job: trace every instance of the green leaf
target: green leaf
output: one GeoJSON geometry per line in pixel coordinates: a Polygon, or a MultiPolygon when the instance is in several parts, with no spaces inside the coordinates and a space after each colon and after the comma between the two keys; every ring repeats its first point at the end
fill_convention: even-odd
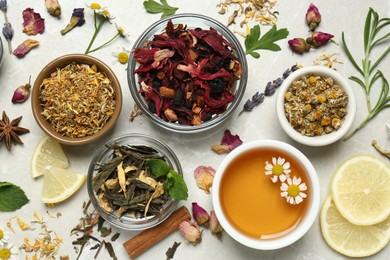
{"type": "Polygon", "coordinates": [[[0,211],[14,211],[21,208],[23,206],[27,203],[29,202],[29,200],[26,196],[23,190],[21,189],[17,186],[11,183],[5,182],[1,182],[0,185],[0,211]]]}
{"type": "Polygon", "coordinates": [[[162,13],[161,18],[163,18],[167,16],[175,14],[175,12],[179,9],[176,7],[169,6],[166,0],[160,0],[160,3],[155,2],[157,1],[151,0],[146,0],[148,1],[144,1],[143,4],[148,13],[162,13]]]}
{"type": "Polygon", "coordinates": [[[169,194],[173,199],[177,201],[180,200],[186,200],[188,197],[188,189],[184,180],[182,176],[172,169],[167,175],[167,180],[165,184],[169,194]]]}
{"type": "Polygon", "coordinates": [[[260,25],[255,25],[250,31],[250,33],[246,36],[245,43],[244,41],[246,50],[245,53],[251,55],[255,58],[259,58],[260,54],[254,51],[262,49],[273,51],[279,51],[281,50],[280,46],[275,43],[275,42],[287,37],[289,33],[287,29],[283,28],[278,30],[275,25],[265,34],[261,38],[260,25]]]}
{"type": "Polygon", "coordinates": [[[164,160],[158,159],[148,159],[146,163],[150,169],[152,174],[157,178],[164,176],[170,172],[171,168],[164,160]]]}

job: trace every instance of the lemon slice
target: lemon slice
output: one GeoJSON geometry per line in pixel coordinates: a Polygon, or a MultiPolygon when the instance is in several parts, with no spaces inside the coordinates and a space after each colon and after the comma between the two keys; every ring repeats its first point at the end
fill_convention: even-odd
{"type": "Polygon", "coordinates": [[[385,221],[375,225],[361,226],[355,225],[347,221],[338,211],[330,196],[325,201],[322,207],[320,217],[321,232],[325,240],[331,248],[340,253],[352,257],[364,257],[372,255],[378,252],[386,246],[390,240],[390,217],[385,220],[385,221]]]}
{"type": "Polygon", "coordinates": [[[50,166],[44,174],[44,182],[42,190],[42,201],[45,203],[52,204],[61,202],[68,198],[81,188],[85,182],[86,176],[82,174],[75,173],[66,169],[58,168],[54,166],[50,166]]]}
{"type": "Polygon", "coordinates": [[[332,197],[337,208],[342,216],[350,222],[356,225],[371,225],[379,223],[385,220],[390,214],[390,165],[377,158],[369,155],[358,155],[346,160],[336,171],[332,180],[331,189],[332,197]]]}
{"type": "Polygon", "coordinates": [[[35,148],[31,161],[31,174],[33,178],[43,175],[49,166],[53,166],[61,168],[68,168],[69,164],[68,159],[62,148],[61,144],[56,141],[45,134],[38,143],[35,148]]]}

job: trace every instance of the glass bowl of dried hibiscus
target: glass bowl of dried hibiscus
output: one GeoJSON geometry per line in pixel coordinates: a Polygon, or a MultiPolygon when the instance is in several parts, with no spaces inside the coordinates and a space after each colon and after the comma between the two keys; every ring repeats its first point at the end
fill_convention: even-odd
{"type": "Polygon", "coordinates": [[[171,215],[180,200],[186,200],[188,196],[188,189],[184,180],[180,162],[172,150],[164,143],[153,137],[138,133],[131,133],[114,138],[98,149],[93,158],[88,169],[87,184],[88,193],[92,204],[100,216],[113,225],[122,229],[135,231],[148,229],[162,222],[171,215]]]}
{"type": "Polygon", "coordinates": [[[182,133],[191,133],[204,131],[225,122],[232,114],[238,106],[246,88],[247,78],[247,64],[244,51],[234,34],[224,25],[209,17],[197,14],[178,14],[158,21],[150,26],[138,39],[135,43],[128,64],[128,82],[133,99],[143,113],[150,119],[159,126],[172,131],[182,133]]]}

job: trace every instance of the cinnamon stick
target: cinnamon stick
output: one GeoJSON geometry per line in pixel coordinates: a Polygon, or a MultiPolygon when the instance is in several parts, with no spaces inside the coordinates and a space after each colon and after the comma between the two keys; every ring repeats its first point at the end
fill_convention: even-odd
{"type": "Polygon", "coordinates": [[[182,222],[191,218],[191,216],[188,210],[184,205],[170,215],[165,221],[158,225],[149,229],[143,231],[134,237],[125,242],[123,245],[128,254],[131,260],[135,258],[151,247],[176,230],[182,222]]]}

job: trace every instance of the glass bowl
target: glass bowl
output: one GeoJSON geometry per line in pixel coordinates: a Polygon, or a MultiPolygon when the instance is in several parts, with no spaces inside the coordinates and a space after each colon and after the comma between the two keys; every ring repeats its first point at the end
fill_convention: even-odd
{"type": "MultiPolygon", "coordinates": [[[[100,216],[113,225],[122,229],[136,231],[144,230],[152,227],[164,221],[175,209],[178,203],[171,198],[168,201],[162,208],[158,215],[137,218],[125,214],[118,218],[117,211],[109,212],[102,208],[99,202],[96,194],[93,188],[93,179],[97,172],[96,167],[97,165],[106,163],[112,154],[113,150],[105,145],[102,145],[97,151],[93,157],[88,170],[87,181],[87,188],[92,204],[100,216]]],[[[110,140],[105,144],[132,145],[138,145],[151,147],[157,151],[159,155],[163,156],[165,160],[175,171],[181,175],[184,175],[179,161],[175,154],[167,145],[155,138],[150,136],[138,133],[133,133],[117,137],[110,140]]]]}
{"type": "Polygon", "coordinates": [[[3,58],[4,54],[4,49],[1,37],[0,38],[0,67],[1,67],[3,60],[4,56],[3,58]]]}
{"type": "Polygon", "coordinates": [[[203,15],[187,13],[188,14],[182,14],[170,16],[156,22],[146,29],[134,44],[133,51],[130,56],[128,64],[128,81],[131,94],[135,102],[141,110],[152,122],[161,127],[174,132],[183,133],[190,133],[199,132],[210,129],[222,123],[230,117],[239,104],[242,98],[246,88],[248,71],[245,53],[238,40],[232,32],[225,26],[219,22],[213,19],[203,15]],[[207,30],[211,28],[215,29],[235,50],[233,53],[241,64],[241,75],[239,79],[235,81],[232,90],[232,94],[234,94],[234,98],[232,102],[228,104],[226,110],[221,113],[212,115],[207,121],[205,120],[199,125],[191,125],[181,124],[177,122],[169,122],[164,120],[155,113],[149,111],[148,104],[143,95],[140,94],[140,77],[134,73],[138,66],[137,60],[134,56],[134,50],[139,47],[145,47],[151,39],[153,39],[154,35],[162,33],[165,29],[169,20],[175,25],[182,24],[189,29],[201,28],[207,30]]]}

